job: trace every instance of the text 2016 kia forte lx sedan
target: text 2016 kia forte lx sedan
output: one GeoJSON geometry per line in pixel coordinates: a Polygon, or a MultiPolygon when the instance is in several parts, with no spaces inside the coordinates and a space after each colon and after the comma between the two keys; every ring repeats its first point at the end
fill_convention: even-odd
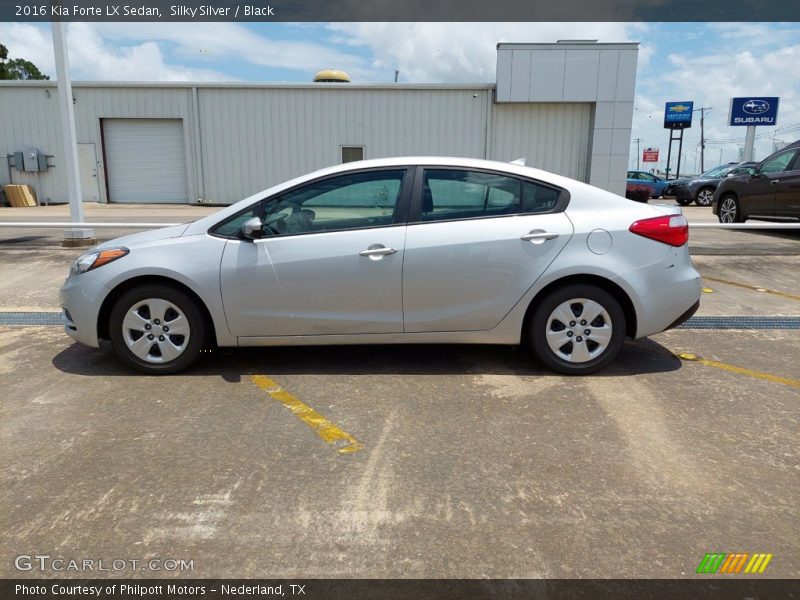
{"type": "Polygon", "coordinates": [[[192,223],[130,235],[98,246],[76,260],[61,291],[67,334],[94,348],[107,338],[124,362],[147,373],[172,373],[188,367],[204,347],[237,346],[411,343],[528,344],[544,365],[566,374],[589,374],[607,365],[620,350],[625,337],[640,338],[668,329],[689,317],[699,305],[700,279],[688,256],[688,225],[679,208],[637,203],[574,180],[520,165],[468,159],[423,157],[370,160],[332,167],[283,183],[192,223]]]}

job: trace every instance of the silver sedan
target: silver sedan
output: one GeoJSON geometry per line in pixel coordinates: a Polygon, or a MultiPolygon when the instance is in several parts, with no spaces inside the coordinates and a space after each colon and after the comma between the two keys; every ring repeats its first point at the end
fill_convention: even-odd
{"type": "Polygon", "coordinates": [[[700,280],[688,254],[688,225],[679,208],[637,203],[577,181],[521,165],[469,159],[420,157],[371,160],[332,167],[283,183],[192,223],[122,237],[97,247],[77,258],[61,291],[67,334],[93,348],[108,339],[123,362],[146,373],[174,373],[189,366],[203,350],[216,346],[247,346],[424,343],[526,344],[547,367],[566,374],[589,374],[607,365],[618,354],[625,337],[641,338],[675,326],[693,314],[699,304],[700,280]]]}

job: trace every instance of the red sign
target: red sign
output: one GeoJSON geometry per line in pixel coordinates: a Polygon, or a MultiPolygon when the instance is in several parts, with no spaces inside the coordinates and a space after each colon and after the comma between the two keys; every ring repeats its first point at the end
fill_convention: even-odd
{"type": "Polygon", "coordinates": [[[643,151],[642,162],[658,162],[659,158],[659,148],[645,148],[643,151]]]}

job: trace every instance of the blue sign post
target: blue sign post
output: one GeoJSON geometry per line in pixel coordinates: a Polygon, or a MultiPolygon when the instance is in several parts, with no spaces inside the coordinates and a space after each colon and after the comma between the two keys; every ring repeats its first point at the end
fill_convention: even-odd
{"type": "Polygon", "coordinates": [[[779,101],[779,97],[742,97],[731,99],[729,121],[729,126],[747,126],[743,160],[752,162],[756,126],[773,126],[777,124],[777,117],[779,101]]]}
{"type": "Polygon", "coordinates": [[[664,124],[664,128],[671,129],[682,129],[691,128],[693,108],[693,101],[687,101],[683,102],[667,102],[665,106],[664,124]]]}
{"type": "Polygon", "coordinates": [[[666,174],[668,180],[671,173],[670,167],[672,142],[677,140],[679,142],[678,153],[678,163],[675,178],[680,177],[680,164],[684,129],[691,128],[693,108],[693,101],[684,101],[682,102],[668,102],[665,104],[664,123],[664,128],[670,129],[670,135],[667,155],[666,174]],[[674,130],[678,130],[678,136],[674,130]]]}
{"type": "Polygon", "coordinates": [[[756,126],[760,125],[773,126],[777,124],[777,118],[779,101],[779,97],[743,97],[741,98],[731,98],[729,126],[756,126]]]}

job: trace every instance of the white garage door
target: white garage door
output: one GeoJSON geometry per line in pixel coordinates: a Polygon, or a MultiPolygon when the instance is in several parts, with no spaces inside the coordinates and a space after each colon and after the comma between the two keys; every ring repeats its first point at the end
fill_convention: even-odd
{"type": "Polygon", "coordinates": [[[103,135],[108,182],[109,201],[123,203],[186,203],[188,199],[185,146],[182,119],[103,119],[103,135]]]}

